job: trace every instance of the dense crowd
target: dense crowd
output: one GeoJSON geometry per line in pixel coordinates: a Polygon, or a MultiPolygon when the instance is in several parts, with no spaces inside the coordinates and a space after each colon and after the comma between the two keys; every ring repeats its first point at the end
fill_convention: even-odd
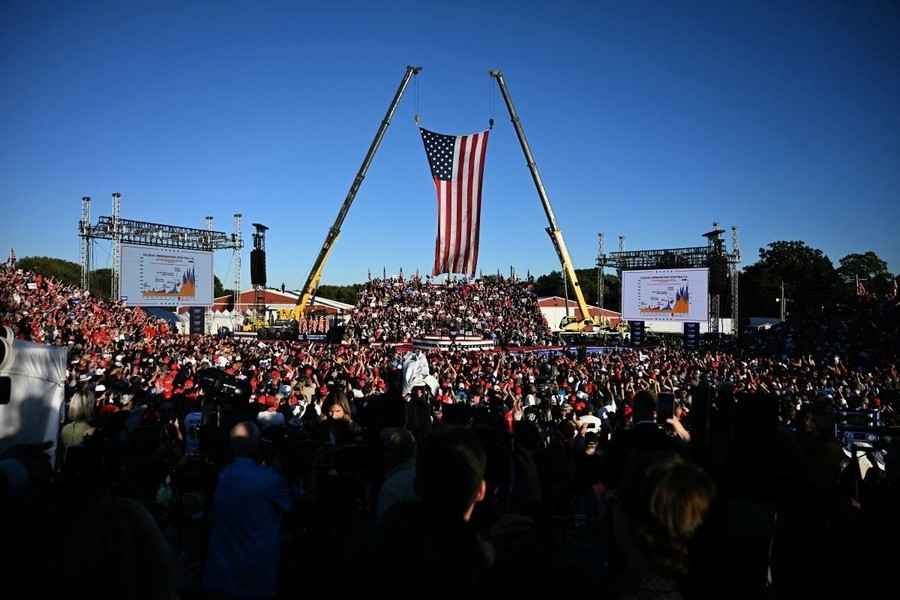
{"type": "Polygon", "coordinates": [[[873,410],[886,428],[895,425],[900,378],[895,357],[879,335],[870,349],[855,337],[852,354],[836,339],[822,339],[817,350],[797,352],[804,334],[788,328],[750,339],[750,348],[708,348],[691,353],[665,343],[598,353],[553,351],[433,352],[416,356],[374,341],[399,340],[447,328],[493,336],[512,331],[505,343],[534,346],[547,334],[532,295],[523,283],[483,281],[445,285],[396,280],[374,282],[361,293],[353,340],[341,345],[177,335],[139,310],[100,301],[80,290],[27,272],[0,268],[0,321],[22,339],[68,346],[67,402],[57,470],[20,493],[21,481],[0,469],[5,506],[20,515],[11,530],[23,568],[63,573],[61,580],[32,578],[40,592],[90,589],[93,596],[167,597],[205,593],[221,597],[274,597],[306,592],[319,573],[333,572],[332,590],[462,588],[498,589],[575,588],[629,598],[834,595],[872,583],[851,578],[847,549],[872,548],[899,532],[896,503],[900,498],[900,459],[891,440],[843,450],[833,428],[840,410],[873,410]]]}
{"type": "Polygon", "coordinates": [[[498,277],[435,283],[416,276],[405,280],[402,276],[397,278],[376,279],[367,283],[360,292],[351,323],[351,330],[356,339],[370,341],[402,342],[426,335],[467,335],[495,339],[500,343],[524,346],[542,344],[550,339],[549,328],[538,307],[536,297],[529,282],[498,277]]]}
{"type": "Polygon", "coordinates": [[[165,322],[149,318],[142,310],[127,307],[121,304],[111,304],[94,297],[74,285],[66,285],[41,275],[3,267],[0,271],[0,304],[2,324],[13,327],[17,337],[34,342],[60,345],[77,344],[80,348],[89,352],[102,352],[115,342],[140,338],[151,339],[157,335],[167,335],[168,327],[165,322]]]}

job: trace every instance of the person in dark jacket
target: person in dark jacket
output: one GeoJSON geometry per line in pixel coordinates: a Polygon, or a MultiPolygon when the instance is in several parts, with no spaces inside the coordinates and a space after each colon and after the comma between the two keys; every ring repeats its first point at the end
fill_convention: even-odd
{"type": "Polygon", "coordinates": [[[403,565],[405,581],[411,589],[428,589],[435,584],[437,572],[441,588],[472,589],[482,581],[494,562],[494,547],[480,537],[470,520],[476,505],[484,499],[486,491],[485,475],[487,463],[485,450],[474,434],[466,430],[449,430],[433,435],[428,441],[417,464],[415,489],[421,501],[398,504],[386,513],[380,533],[378,561],[383,569],[390,569],[397,565],[403,565]]]}

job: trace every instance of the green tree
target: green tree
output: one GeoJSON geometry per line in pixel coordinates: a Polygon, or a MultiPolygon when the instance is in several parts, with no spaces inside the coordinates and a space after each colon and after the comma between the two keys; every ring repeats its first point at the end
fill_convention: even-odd
{"type": "Polygon", "coordinates": [[[857,278],[863,281],[865,290],[878,296],[883,296],[891,291],[893,276],[888,270],[887,263],[881,259],[871,250],[863,254],[853,253],[847,255],[840,259],[837,272],[844,284],[843,289],[844,293],[851,296],[856,293],[855,283],[857,278]]]}
{"type": "Polygon", "coordinates": [[[890,274],[887,267],[887,263],[881,259],[872,251],[868,251],[863,254],[854,253],[847,255],[840,259],[837,272],[845,282],[855,281],[856,276],[862,279],[872,279],[884,276],[889,278],[890,274]]]}
{"type": "Polygon", "coordinates": [[[17,261],[17,267],[27,271],[31,271],[40,274],[45,277],[50,277],[70,285],[79,285],[81,281],[81,268],[78,263],[56,258],[42,256],[40,257],[25,257],[17,261]]]}
{"type": "Polygon", "coordinates": [[[214,288],[213,295],[215,299],[222,296],[229,292],[224,289],[223,285],[218,277],[219,276],[214,275],[214,288]]]}
{"type": "MultiPolygon", "coordinates": [[[[26,270],[31,271],[62,282],[68,285],[81,285],[81,266],[77,263],[61,259],[49,257],[26,257],[17,261],[17,267],[26,270]]],[[[92,270],[89,276],[89,289],[92,295],[105,299],[110,299],[111,270],[107,268],[92,270]]]]}
{"type": "Polygon", "coordinates": [[[563,297],[563,279],[560,271],[552,271],[548,274],[541,275],[534,281],[534,291],[539,297],[554,296],[558,296],[563,297]]]}
{"type": "Polygon", "coordinates": [[[359,291],[363,288],[363,284],[353,284],[349,285],[320,285],[315,295],[325,298],[348,304],[355,305],[357,301],[359,291]]]}
{"type": "Polygon", "coordinates": [[[92,295],[108,300],[110,299],[112,272],[109,268],[93,270],[90,275],[89,289],[92,295]]]}
{"type": "Polygon", "coordinates": [[[819,314],[824,308],[832,305],[837,301],[840,288],[839,277],[830,260],[821,250],[813,248],[800,241],[775,241],[759,251],[759,261],[747,267],[741,275],[741,303],[743,315],[751,316],[778,317],[780,312],[779,299],[782,281],[785,288],[785,295],[788,300],[787,313],[797,315],[808,315],[819,314]]]}
{"type": "MultiPolygon", "coordinates": [[[[556,270],[536,278],[534,285],[534,290],[537,296],[541,297],[554,296],[565,297],[562,273],[556,270]]],[[[585,300],[592,305],[596,305],[598,300],[598,274],[596,269],[575,269],[585,300]]],[[[614,275],[607,274],[604,277],[604,308],[619,311],[621,288],[618,278],[614,275]]],[[[569,282],[569,300],[576,301],[575,295],[572,286],[569,282]]]]}

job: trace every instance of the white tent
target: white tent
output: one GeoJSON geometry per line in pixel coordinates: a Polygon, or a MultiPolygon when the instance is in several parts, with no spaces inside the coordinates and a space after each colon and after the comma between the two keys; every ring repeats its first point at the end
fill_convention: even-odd
{"type": "Polygon", "coordinates": [[[68,348],[26,342],[17,340],[13,341],[8,336],[0,342],[3,346],[3,357],[0,361],[0,376],[10,380],[10,397],[0,399],[0,452],[12,446],[23,444],[38,444],[51,441],[50,457],[55,456],[65,392],[64,388],[68,348]]]}

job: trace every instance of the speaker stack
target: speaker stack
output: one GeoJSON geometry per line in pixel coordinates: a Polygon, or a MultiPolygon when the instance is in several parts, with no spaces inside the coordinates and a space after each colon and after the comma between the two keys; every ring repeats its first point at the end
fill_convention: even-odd
{"type": "Polygon", "coordinates": [[[251,285],[266,287],[266,272],[265,251],[260,249],[255,249],[251,251],[251,285]]]}

